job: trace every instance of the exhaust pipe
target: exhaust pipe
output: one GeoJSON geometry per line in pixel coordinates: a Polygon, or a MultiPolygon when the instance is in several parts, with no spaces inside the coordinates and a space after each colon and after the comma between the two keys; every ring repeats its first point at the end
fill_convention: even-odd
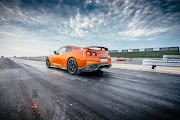
{"type": "Polygon", "coordinates": [[[95,66],[91,66],[90,65],[89,70],[96,70],[98,68],[95,66]]]}
{"type": "Polygon", "coordinates": [[[93,66],[93,70],[96,70],[96,66],[93,66]]]}
{"type": "Polygon", "coordinates": [[[89,69],[89,70],[93,70],[92,69],[93,66],[90,66],[89,69]]]}

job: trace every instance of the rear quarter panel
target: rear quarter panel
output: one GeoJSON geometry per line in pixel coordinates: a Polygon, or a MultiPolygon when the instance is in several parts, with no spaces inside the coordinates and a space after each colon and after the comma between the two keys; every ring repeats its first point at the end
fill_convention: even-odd
{"type": "Polygon", "coordinates": [[[85,50],[74,50],[76,51],[71,51],[65,52],[63,56],[62,67],[68,68],[67,67],[67,62],[70,58],[74,58],[77,62],[79,68],[86,67],[87,63],[86,65],[86,57],[84,51],[85,50]],[[83,54],[84,52],[84,56],[83,54]]]}

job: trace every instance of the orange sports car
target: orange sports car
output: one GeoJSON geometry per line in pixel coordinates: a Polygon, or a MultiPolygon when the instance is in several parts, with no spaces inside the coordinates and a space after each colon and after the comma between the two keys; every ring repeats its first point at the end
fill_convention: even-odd
{"type": "Polygon", "coordinates": [[[107,68],[111,67],[111,60],[110,56],[108,52],[108,48],[95,46],[91,46],[83,48],[81,48],[73,46],[64,46],[62,47],[56,51],[55,50],[53,55],[51,55],[47,56],[46,61],[46,65],[48,68],[53,67],[58,67],[64,69],[65,69],[71,74],[77,74],[83,71],[99,71],[103,68],[107,68]]]}

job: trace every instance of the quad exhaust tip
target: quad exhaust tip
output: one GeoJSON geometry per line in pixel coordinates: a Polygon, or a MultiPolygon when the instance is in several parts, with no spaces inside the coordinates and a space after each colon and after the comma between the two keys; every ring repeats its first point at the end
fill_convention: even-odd
{"type": "Polygon", "coordinates": [[[96,66],[93,66],[93,70],[96,70],[96,66]]]}
{"type": "Polygon", "coordinates": [[[91,66],[90,65],[89,70],[96,70],[98,68],[95,66],[91,66]]]}

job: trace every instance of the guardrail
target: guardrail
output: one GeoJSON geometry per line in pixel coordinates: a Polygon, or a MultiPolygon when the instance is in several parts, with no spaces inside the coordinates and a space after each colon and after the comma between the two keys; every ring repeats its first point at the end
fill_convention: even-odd
{"type": "Polygon", "coordinates": [[[152,65],[152,69],[154,69],[154,67],[158,66],[156,65],[170,66],[180,66],[180,59],[144,59],[143,61],[143,65],[152,65]]]}

